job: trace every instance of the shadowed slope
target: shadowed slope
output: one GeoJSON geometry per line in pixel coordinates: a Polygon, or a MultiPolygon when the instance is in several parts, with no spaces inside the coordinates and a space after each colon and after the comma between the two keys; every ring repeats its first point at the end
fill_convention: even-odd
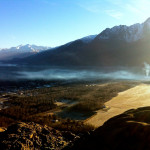
{"type": "Polygon", "coordinates": [[[75,150],[84,150],[82,149],[91,150],[141,150],[146,150],[150,149],[150,107],[144,107],[142,108],[134,109],[127,111],[124,113],[120,115],[114,117],[105,122],[103,126],[95,130],[91,135],[87,136],[86,136],[76,143],[75,143],[74,147],[69,148],[75,150]]]}

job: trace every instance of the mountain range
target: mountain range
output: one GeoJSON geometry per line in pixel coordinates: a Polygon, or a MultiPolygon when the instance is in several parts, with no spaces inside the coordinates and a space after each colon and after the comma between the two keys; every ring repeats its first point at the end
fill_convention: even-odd
{"type": "Polygon", "coordinates": [[[138,23],[130,26],[122,25],[116,26],[112,28],[107,28],[99,34],[85,37],[68,43],[64,45],[45,51],[36,54],[22,59],[13,59],[12,63],[20,63],[18,64],[24,63],[33,65],[37,65],[60,66],[66,67],[77,66],[90,66],[107,67],[122,66],[126,67],[135,66],[141,66],[145,62],[150,63],[150,42],[149,44],[150,38],[150,17],[143,23],[138,23]]]}
{"type": "Polygon", "coordinates": [[[50,47],[40,46],[32,45],[26,44],[28,45],[20,45],[16,47],[15,47],[0,49],[0,60],[8,60],[16,58],[22,58],[30,56],[34,54],[36,54],[40,52],[45,50],[50,49],[50,47]]]}

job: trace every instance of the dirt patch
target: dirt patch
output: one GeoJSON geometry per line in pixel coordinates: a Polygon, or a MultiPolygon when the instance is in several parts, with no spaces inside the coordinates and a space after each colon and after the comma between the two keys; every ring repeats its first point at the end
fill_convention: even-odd
{"type": "Polygon", "coordinates": [[[64,105],[69,106],[73,105],[77,103],[77,101],[67,100],[68,99],[64,99],[60,100],[55,103],[57,106],[61,106],[64,105]]]}

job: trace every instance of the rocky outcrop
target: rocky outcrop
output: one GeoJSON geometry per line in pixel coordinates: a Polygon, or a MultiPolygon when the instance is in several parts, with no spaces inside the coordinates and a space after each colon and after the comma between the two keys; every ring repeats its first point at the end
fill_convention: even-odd
{"type": "Polygon", "coordinates": [[[69,147],[64,149],[79,150],[129,150],[149,150],[150,148],[150,107],[145,107],[143,108],[133,109],[126,112],[122,114],[112,118],[106,122],[105,123],[102,127],[100,127],[94,131],[91,135],[87,136],[86,136],[75,143],[73,147],[69,147]]]}
{"type": "Polygon", "coordinates": [[[150,150],[150,107],[144,107],[142,108],[134,109],[127,111],[124,113],[110,119],[102,126],[91,132],[84,135],[80,138],[70,132],[61,132],[47,126],[42,126],[38,124],[32,123],[20,123],[14,124],[8,127],[6,131],[0,133],[0,150],[9,150],[7,149],[16,150],[45,150],[50,149],[61,150],[59,149],[68,150],[150,150]]]}
{"type": "Polygon", "coordinates": [[[75,140],[76,136],[73,134],[69,132],[61,132],[54,129],[50,127],[46,126],[42,126],[38,124],[31,122],[32,123],[27,123],[19,122],[21,123],[14,124],[8,127],[6,131],[0,133],[0,150],[27,150],[25,149],[32,150],[45,150],[52,149],[59,150],[63,148],[73,141],[75,140]]]}

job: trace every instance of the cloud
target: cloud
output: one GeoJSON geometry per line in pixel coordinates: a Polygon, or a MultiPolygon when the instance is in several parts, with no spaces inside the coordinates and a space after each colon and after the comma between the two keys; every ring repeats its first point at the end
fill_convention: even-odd
{"type": "Polygon", "coordinates": [[[106,13],[110,16],[116,19],[121,19],[123,15],[124,14],[120,12],[115,10],[105,10],[106,13]]]}
{"type": "Polygon", "coordinates": [[[112,17],[115,19],[129,19],[133,24],[133,21],[143,22],[145,20],[149,17],[150,17],[150,10],[149,8],[150,4],[150,0],[91,0],[93,1],[87,0],[77,0],[76,3],[78,6],[89,12],[99,14],[104,14],[112,17]]]}
{"type": "Polygon", "coordinates": [[[79,6],[90,12],[95,13],[99,13],[100,11],[100,9],[96,6],[98,5],[87,6],[89,5],[83,6],[85,5],[81,5],[79,6]]]}
{"type": "MultiPolygon", "coordinates": [[[[139,19],[142,20],[143,20],[149,17],[150,15],[150,10],[149,8],[150,4],[150,0],[114,0],[116,1],[112,0],[107,0],[105,1],[109,2],[115,9],[121,11],[119,12],[125,15],[128,14],[129,16],[129,13],[131,17],[141,18],[139,19]]],[[[109,16],[111,13],[108,13],[106,10],[106,12],[109,16]]],[[[112,13],[113,14],[113,11],[112,13]]]]}
{"type": "MultiPolygon", "coordinates": [[[[121,13],[121,12],[114,9],[110,9],[108,5],[109,4],[112,2],[110,0],[100,1],[102,0],[97,1],[99,0],[94,0],[91,2],[92,1],[87,1],[83,3],[83,2],[78,3],[78,7],[79,6],[87,11],[91,12],[92,13],[98,13],[96,14],[104,13],[116,19],[121,19],[122,15],[123,17],[123,13],[121,13]]],[[[118,5],[120,3],[119,1],[121,0],[116,0],[119,2],[115,2],[114,5],[118,5]]],[[[112,4],[111,5],[112,7],[112,4]]]]}
{"type": "Polygon", "coordinates": [[[96,5],[95,4],[91,5],[87,5],[89,4],[85,5],[79,4],[80,7],[92,13],[99,13],[100,12],[100,8],[96,5]]]}
{"type": "Polygon", "coordinates": [[[128,4],[125,5],[127,6],[125,6],[127,10],[135,14],[140,17],[145,18],[145,17],[149,17],[150,13],[150,9],[149,8],[150,4],[150,0],[134,0],[136,1],[132,1],[128,4]]]}
{"type": "Polygon", "coordinates": [[[83,0],[80,1],[78,0],[76,4],[80,7],[87,11],[91,12],[92,13],[98,13],[102,12],[102,8],[103,2],[102,0],[98,0],[86,1],[81,1],[83,0]]]}

